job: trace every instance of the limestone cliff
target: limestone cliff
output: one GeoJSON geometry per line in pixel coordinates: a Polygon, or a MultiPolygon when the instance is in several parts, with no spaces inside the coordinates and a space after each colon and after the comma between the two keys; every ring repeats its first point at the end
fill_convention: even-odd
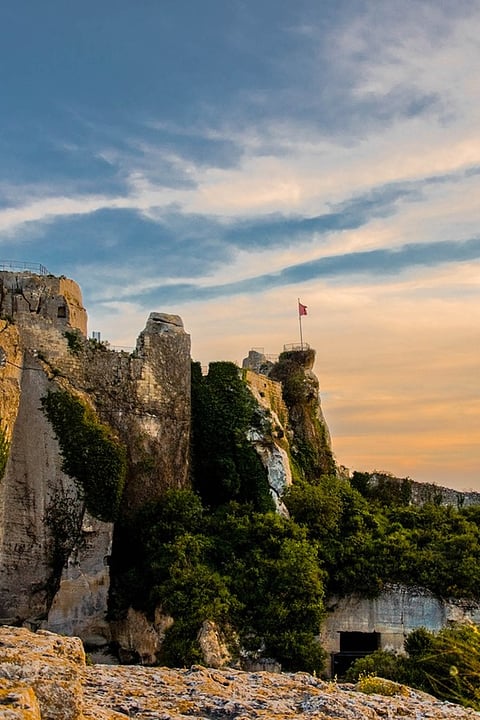
{"type": "MultiPolygon", "coordinates": [[[[122,657],[154,664],[166,631],[173,621],[160,607],[152,608],[149,619],[134,602],[137,589],[127,588],[138,561],[136,536],[144,509],[159,500],[168,488],[183,489],[190,485],[191,370],[190,339],[179,316],[160,313],[151,313],[132,353],[114,350],[105,343],[87,338],[87,317],[79,287],[70,279],[24,272],[0,272],[0,472],[5,471],[0,487],[0,622],[46,628],[82,638],[89,647],[100,648],[115,641],[122,657]],[[99,467],[103,459],[92,446],[92,437],[119,448],[126,459],[123,492],[118,509],[113,498],[108,509],[111,487],[104,486],[99,467]],[[101,511],[91,499],[92,486],[97,498],[103,496],[101,511]],[[56,406],[56,421],[51,409],[56,406]]],[[[295,472],[322,473],[334,468],[326,425],[320,410],[317,379],[312,371],[314,351],[289,353],[242,374],[257,404],[255,424],[244,434],[259,456],[278,512],[286,514],[281,495],[292,480],[292,459],[295,472]]],[[[208,622],[199,631],[206,654],[224,656],[221,632],[208,622]]],[[[232,373],[240,383],[236,367],[232,373]]]]}
{"type": "Polygon", "coordinates": [[[275,417],[278,400],[270,404],[269,399],[280,393],[282,404],[281,416],[288,443],[289,457],[293,464],[293,471],[299,476],[305,476],[309,481],[338,471],[333,455],[328,427],[322,412],[319,391],[319,381],[313,370],[315,350],[301,348],[283,351],[275,361],[253,350],[243,362],[243,366],[247,374],[247,380],[262,404],[271,405],[275,417]],[[258,381],[252,381],[256,374],[258,381]],[[275,386],[280,389],[272,391],[275,386]]]}
{"type": "Polygon", "coordinates": [[[263,416],[262,428],[250,428],[249,439],[259,455],[266,470],[271,494],[278,512],[284,515],[288,513],[282,500],[282,496],[285,490],[292,482],[292,476],[290,464],[290,446],[288,438],[289,426],[289,417],[287,407],[283,399],[281,383],[277,382],[258,372],[244,368],[244,379],[257,402],[263,416]]]}
{"type": "Polygon", "coordinates": [[[71,280],[45,275],[1,272],[0,279],[0,453],[4,448],[5,469],[0,489],[0,617],[5,621],[45,626],[100,642],[110,640],[110,630],[105,620],[110,577],[109,566],[113,540],[113,525],[86,512],[84,492],[75,479],[66,474],[59,441],[42,407],[42,398],[62,390],[82,403],[93,423],[102,423],[125,449],[127,460],[127,476],[119,517],[127,517],[143,504],[159,497],[166,487],[185,487],[189,479],[190,375],[190,340],[179,317],[152,312],[132,354],[115,351],[106,345],[86,338],[87,320],[79,287],[71,280]]]}

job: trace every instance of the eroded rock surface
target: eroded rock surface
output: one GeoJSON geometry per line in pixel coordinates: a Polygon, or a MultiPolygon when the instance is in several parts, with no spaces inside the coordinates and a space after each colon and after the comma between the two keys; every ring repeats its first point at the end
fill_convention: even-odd
{"type": "Polygon", "coordinates": [[[140,720],[249,720],[264,718],[271,720],[361,720],[392,720],[399,717],[415,720],[460,720],[480,718],[480,713],[438,700],[426,694],[400,686],[395,696],[367,695],[357,691],[353,685],[339,685],[320,680],[306,673],[287,674],[262,672],[248,673],[236,669],[218,670],[193,665],[190,669],[148,668],[140,666],[85,665],[85,657],[80,640],[42,631],[34,633],[22,628],[2,627],[0,631],[0,720],[124,720],[131,717],[140,720]]]}
{"type": "Polygon", "coordinates": [[[323,720],[327,718],[351,720],[382,720],[402,717],[417,720],[480,718],[480,713],[451,704],[439,701],[426,694],[407,689],[395,696],[367,695],[356,691],[352,685],[337,685],[325,682],[305,673],[281,674],[263,672],[249,673],[231,669],[222,671],[195,666],[187,670],[176,670],[164,668],[122,667],[96,667],[87,669],[85,690],[86,706],[93,702],[121,714],[117,718],[134,717],[139,720],[252,720],[257,717],[272,720],[323,720]]]}
{"type": "MultiPolygon", "coordinates": [[[[33,633],[25,628],[1,627],[0,635],[0,687],[7,691],[7,699],[10,695],[11,704],[18,704],[11,709],[20,718],[36,717],[36,701],[28,690],[33,690],[39,706],[41,720],[81,720],[83,705],[83,675],[85,668],[85,655],[81,641],[77,638],[66,638],[43,630],[33,633]]],[[[16,717],[2,713],[2,707],[8,706],[0,702],[0,718],[16,717]]]]}
{"type": "MultiPolygon", "coordinates": [[[[190,383],[190,339],[179,316],[152,312],[132,354],[108,348],[109,344],[87,339],[87,316],[78,284],[66,278],[22,272],[0,272],[0,465],[0,577],[0,620],[10,625],[26,623],[32,626],[80,636],[89,646],[104,647],[113,639],[105,619],[112,576],[122,562],[114,563],[114,525],[86,514],[83,494],[75,480],[64,473],[62,453],[52,426],[42,410],[42,400],[50,392],[65,391],[83,401],[126,448],[128,468],[120,515],[123,522],[148,504],[157,500],[168,487],[183,488],[189,485],[190,383]]],[[[116,542],[122,539],[122,528],[117,529],[116,542]]]]}

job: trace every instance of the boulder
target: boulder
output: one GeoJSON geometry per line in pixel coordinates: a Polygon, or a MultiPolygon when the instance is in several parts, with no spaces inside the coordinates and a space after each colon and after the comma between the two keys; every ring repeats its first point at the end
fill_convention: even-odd
{"type": "Polygon", "coordinates": [[[0,680],[3,684],[2,691],[14,707],[17,703],[18,709],[14,710],[19,718],[42,718],[42,720],[82,720],[83,688],[83,675],[85,668],[85,655],[81,641],[77,638],[65,638],[43,630],[33,633],[25,628],[2,627],[0,633],[0,680]],[[37,713],[35,697],[38,701],[41,715],[37,713]]]}

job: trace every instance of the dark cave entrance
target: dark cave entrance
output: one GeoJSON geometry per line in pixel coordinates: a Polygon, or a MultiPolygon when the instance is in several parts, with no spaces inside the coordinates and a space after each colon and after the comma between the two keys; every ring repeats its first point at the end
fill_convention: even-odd
{"type": "Polygon", "coordinates": [[[340,652],[332,653],[331,660],[331,673],[332,677],[336,676],[340,678],[344,677],[348,669],[353,663],[357,659],[369,654],[380,648],[381,635],[377,632],[365,633],[367,632],[346,632],[340,631],[340,652]]]}

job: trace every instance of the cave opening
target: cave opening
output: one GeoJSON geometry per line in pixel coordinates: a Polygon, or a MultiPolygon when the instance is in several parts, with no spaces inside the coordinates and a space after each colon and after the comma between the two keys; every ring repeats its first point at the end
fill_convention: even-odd
{"type": "Polygon", "coordinates": [[[340,652],[332,653],[331,660],[331,673],[333,677],[344,677],[349,667],[358,659],[373,652],[381,647],[381,635],[377,632],[352,632],[340,631],[340,652]]]}

